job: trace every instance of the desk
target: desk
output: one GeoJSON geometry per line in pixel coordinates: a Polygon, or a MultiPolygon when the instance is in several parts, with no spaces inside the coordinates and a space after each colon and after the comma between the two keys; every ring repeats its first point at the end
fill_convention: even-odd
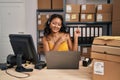
{"type": "MultiPolygon", "coordinates": [[[[0,80],[92,80],[92,66],[90,65],[87,67],[83,67],[80,63],[80,68],[78,69],[47,69],[45,68],[41,70],[34,69],[33,72],[29,72],[30,76],[26,78],[17,78],[10,76],[9,75],[4,72],[6,71],[1,71],[0,69],[0,80]]],[[[25,76],[23,73],[19,73],[14,70],[14,68],[12,69],[8,69],[8,72],[13,74],[17,76],[25,76]]],[[[33,66],[34,65],[29,65],[26,67],[32,68],[33,66]]]]}

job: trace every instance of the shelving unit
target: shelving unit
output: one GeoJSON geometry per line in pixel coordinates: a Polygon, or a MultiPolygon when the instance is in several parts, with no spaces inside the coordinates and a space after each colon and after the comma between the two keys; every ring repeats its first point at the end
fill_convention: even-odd
{"type": "MultiPolygon", "coordinates": [[[[74,28],[79,28],[81,33],[81,34],[78,40],[78,46],[80,47],[78,47],[81,53],[83,54],[84,52],[83,53],[83,48],[90,48],[94,39],[94,37],[102,36],[105,35],[103,36],[108,36],[112,34],[112,22],[110,21],[111,22],[107,21],[109,22],[66,22],[67,28],[68,26],[68,31],[73,33],[70,33],[73,34],[74,30],[76,29],[74,28]],[[71,30],[72,28],[72,32],[71,30]]],[[[106,0],[106,1],[108,4],[112,2],[110,0],[106,0]]],[[[73,37],[72,35],[72,39],[73,41],[73,37]]],[[[87,56],[87,57],[91,57],[89,56],[91,55],[87,56]]]]}
{"type": "MultiPolygon", "coordinates": [[[[47,14],[45,15],[49,14],[50,15],[55,13],[58,14],[64,15],[64,10],[65,12],[64,8],[65,4],[65,0],[63,0],[63,9],[37,9],[36,13],[37,17],[37,50],[39,54],[44,53],[43,50],[43,48],[41,40],[43,36],[43,30],[39,30],[38,28],[39,24],[38,26],[38,19],[39,21],[38,16],[41,15],[47,14]]],[[[50,3],[52,4],[52,2],[50,3]]],[[[52,5],[50,6],[52,7],[52,5]]],[[[51,1],[52,1],[53,0],[51,0],[51,1]]]]}
{"type": "MultiPolygon", "coordinates": [[[[75,29],[75,28],[79,28],[81,32],[81,35],[80,35],[78,43],[80,44],[78,44],[81,48],[84,47],[91,47],[92,42],[94,38],[95,37],[105,35],[111,35],[112,28],[111,24],[112,26],[112,22],[66,22],[66,25],[68,29],[68,31],[70,34],[74,34],[73,33],[75,29]],[[85,34],[83,34],[83,32],[85,29],[85,34]],[[101,30],[102,30],[102,33],[98,32],[101,30]],[[87,33],[87,31],[89,27],[89,31],[87,33]],[[90,31],[93,29],[93,32],[90,31]],[[71,30],[72,28],[72,32],[71,30]],[[88,35],[89,33],[89,37],[88,35]]],[[[57,13],[62,13],[65,17],[66,9],[66,0],[63,0],[63,9],[57,9],[53,10],[49,9],[38,9],[36,13],[37,13],[37,18],[39,14],[48,13],[46,14],[57,13]]],[[[42,37],[43,30],[37,30],[37,41],[38,39],[37,44],[40,45],[42,44],[39,42],[42,37]]],[[[108,5],[110,2],[110,0],[107,0],[108,5]]],[[[38,17],[37,19],[37,27],[38,25],[38,17]]],[[[73,40],[73,36],[71,36],[72,41],[73,40]]]]}
{"type": "Polygon", "coordinates": [[[104,35],[111,35],[111,30],[110,32],[111,26],[109,26],[113,23],[111,22],[69,22],[71,23],[66,23],[67,26],[69,30],[69,33],[71,28],[74,30],[72,31],[73,33],[75,28],[79,28],[81,32],[81,34],[79,38],[79,43],[78,41],[80,47],[81,46],[91,46],[92,42],[95,36],[96,37],[104,35]],[[103,32],[103,28],[106,28],[106,33],[104,34],[102,33],[101,35],[100,30],[101,28],[103,32]],[[85,28],[85,33],[83,36],[83,28],[85,28]],[[89,31],[87,31],[88,28],[89,31]],[[93,32],[91,32],[92,29],[93,32]],[[93,33],[92,35],[90,34],[93,33]],[[89,33],[89,37],[88,35],[89,33]]]}

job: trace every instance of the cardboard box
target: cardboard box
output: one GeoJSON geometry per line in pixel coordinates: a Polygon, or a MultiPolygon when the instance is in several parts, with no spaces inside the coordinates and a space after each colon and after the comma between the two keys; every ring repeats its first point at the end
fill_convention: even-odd
{"type": "Polygon", "coordinates": [[[113,21],[120,21],[120,0],[113,0],[113,18],[112,16],[113,21]]]}
{"type": "Polygon", "coordinates": [[[66,13],[65,18],[66,22],[79,22],[79,14],[77,13],[66,13]]]}
{"type": "Polygon", "coordinates": [[[51,9],[51,0],[38,0],[38,9],[51,9]]]}
{"type": "Polygon", "coordinates": [[[99,45],[112,46],[120,47],[120,36],[102,36],[98,37],[95,37],[93,41],[93,44],[99,45]]]}
{"type": "Polygon", "coordinates": [[[112,13],[112,9],[113,7],[112,6],[114,5],[110,4],[100,4],[98,5],[97,6],[97,13],[112,13]]]}
{"type": "Polygon", "coordinates": [[[96,37],[93,42],[92,48],[92,52],[97,52],[107,54],[119,55],[120,57],[120,36],[102,36],[100,37],[96,37]]]}
{"type": "Polygon", "coordinates": [[[66,12],[69,13],[80,13],[80,5],[78,4],[67,4],[66,7],[66,12]]]}
{"type": "Polygon", "coordinates": [[[120,56],[116,55],[105,54],[103,53],[95,52],[91,51],[91,58],[95,59],[104,60],[116,62],[119,62],[120,64],[120,56]]]}
{"type": "Polygon", "coordinates": [[[96,13],[96,5],[94,4],[82,4],[81,7],[81,13],[96,13]]]}
{"type": "Polygon", "coordinates": [[[91,52],[91,58],[95,59],[93,61],[93,67],[92,65],[93,69],[92,76],[92,80],[119,80],[120,78],[119,73],[120,75],[120,56],[110,55],[106,54],[102,54],[93,52],[91,52]]]}
{"type": "Polygon", "coordinates": [[[112,18],[111,13],[97,13],[96,16],[96,22],[111,22],[112,20],[112,18]]]}
{"type": "Polygon", "coordinates": [[[81,51],[80,49],[81,53],[81,56],[88,58],[90,58],[91,54],[91,47],[81,47],[81,51]]]}
{"type": "Polygon", "coordinates": [[[45,28],[45,24],[48,19],[50,15],[44,14],[40,15],[38,15],[38,30],[43,30],[45,28]]]}
{"type": "Polygon", "coordinates": [[[108,54],[119,55],[120,57],[120,47],[107,46],[101,45],[92,45],[92,51],[97,52],[108,54]]]}
{"type": "Polygon", "coordinates": [[[95,14],[80,14],[80,22],[95,22],[95,14]]]}
{"type": "Polygon", "coordinates": [[[120,36],[120,29],[119,31],[120,27],[120,20],[118,21],[113,21],[112,24],[112,36],[120,36]]]}
{"type": "Polygon", "coordinates": [[[52,9],[59,9],[57,10],[61,9],[59,10],[63,9],[63,0],[52,0],[52,9]]]}

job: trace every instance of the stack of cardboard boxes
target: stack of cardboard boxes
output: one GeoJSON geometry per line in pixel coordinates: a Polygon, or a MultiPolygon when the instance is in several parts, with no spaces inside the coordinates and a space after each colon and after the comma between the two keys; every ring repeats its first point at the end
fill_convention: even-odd
{"type": "Polygon", "coordinates": [[[78,4],[67,4],[66,6],[66,10],[65,21],[68,22],[79,22],[79,17],[80,9],[80,5],[78,4]]]}
{"type": "Polygon", "coordinates": [[[93,58],[93,73],[92,77],[93,79],[91,80],[120,80],[120,36],[100,36],[102,37],[97,37],[94,39],[91,51],[91,58],[93,58]]]}
{"type": "Polygon", "coordinates": [[[58,9],[56,10],[60,9],[63,9],[63,0],[38,0],[38,9],[45,10],[51,10],[49,9],[54,10],[58,9]]]}
{"type": "Polygon", "coordinates": [[[95,4],[83,4],[82,6],[81,4],[81,9],[80,18],[80,22],[95,22],[95,18],[96,8],[95,4]]]}
{"type": "Polygon", "coordinates": [[[112,4],[99,4],[98,6],[97,4],[97,9],[96,18],[96,22],[111,22],[112,20],[112,4]]]}
{"type": "Polygon", "coordinates": [[[111,22],[112,20],[112,4],[67,4],[66,7],[66,16],[65,19],[66,17],[66,22],[111,22]]]}

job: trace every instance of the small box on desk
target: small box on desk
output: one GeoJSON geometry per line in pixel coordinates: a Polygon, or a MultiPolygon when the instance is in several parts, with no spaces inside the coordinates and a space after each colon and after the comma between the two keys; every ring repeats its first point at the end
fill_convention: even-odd
{"type": "Polygon", "coordinates": [[[90,55],[91,51],[91,47],[81,47],[81,56],[83,57],[90,58],[90,57],[91,53],[90,55]]]}

